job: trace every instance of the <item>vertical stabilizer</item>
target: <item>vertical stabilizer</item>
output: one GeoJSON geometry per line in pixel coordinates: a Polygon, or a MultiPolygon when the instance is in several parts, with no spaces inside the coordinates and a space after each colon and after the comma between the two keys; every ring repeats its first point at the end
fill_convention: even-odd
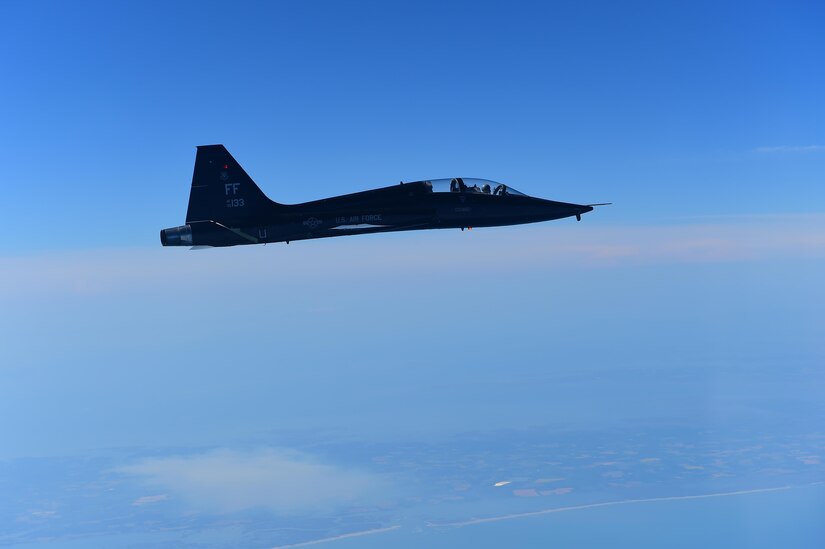
{"type": "Polygon", "coordinates": [[[231,226],[252,222],[257,218],[270,214],[279,206],[267,197],[231,155],[223,145],[198,146],[186,219],[186,223],[205,221],[211,221],[231,226]]]}

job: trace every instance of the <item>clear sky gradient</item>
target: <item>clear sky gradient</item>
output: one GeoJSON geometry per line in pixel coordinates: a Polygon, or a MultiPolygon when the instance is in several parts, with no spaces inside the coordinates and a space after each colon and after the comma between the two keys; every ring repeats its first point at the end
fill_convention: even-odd
{"type": "MultiPolygon", "coordinates": [[[[631,365],[669,355],[679,363],[714,342],[738,357],[763,344],[766,354],[821,360],[822,286],[814,282],[823,271],[825,140],[823,7],[818,3],[725,3],[425,4],[305,2],[249,4],[67,4],[33,2],[7,6],[8,31],[3,34],[2,139],[6,206],[1,243],[5,406],[24,409],[46,429],[54,410],[70,410],[65,421],[97,416],[98,407],[76,403],[97,394],[112,406],[106,418],[131,416],[155,390],[202,403],[208,383],[182,390],[180,383],[210,363],[222,380],[235,378],[224,362],[251,360],[248,372],[284,380],[295,368],[322,380],[329,370],[367,389],[373,382],[339,366],[364,363],[385,372],[407,330],[428,350],[419,359],[462,380],[487,361],[494,373],[503,362],[586,366],[622,355],[631,365]],[[531,226],[463,232],[408,233],[204,252],[160,248],[157,230],[183,221],[196,144],[225,143],[271,198],[289,203],[425,177],[465,175],[503,180],[532,195],[579,202],[615,201],[584,218],[531,226]],[[455,348],[449,335],[503,333],[496,352],[455,348]],[[124,391],[136,370],[147,394],[124,391]],[[263,356],[279,365],[275,371],[258,368],[263,356]],[[717,324],[702,316],[706,306],[720,314],[717,324]]],[[[307,397],[301,376],[288,386],[301,402],[307,397]]],[[[250,419],[221,409],[230,427],[250,419]]],[[[91,447],[99,433],[91,428],[83,441],[91,447]]],[[[23,423],[22,437],[42,436],[23,423]]],[[[26,454],[23,441],[6,450],[26,454]]],[[[334,404],[316,418],[331,420],[334,404]]],[[[234,410],[256,410],[249,399],[234,410]]]]}
{"type": "MultiPolygon", "coordinates": [[[[287,431],[352,440],[424,440],[450,433],[542,426],[584,432],[627,425],[688,424],[697,429],[732,425],[771,432],[823,425],[825,370],[825,2],[290,2],[11,2],[3,5],[4,30],[0,37],[0,136],[4,206],[0,229],[0,459],[92,453],[110,447],[142,447],[151,456],[171,446],[219,449],[198,458],[207,478],[217,462],[264,470],[293,465],[273,434],[287,431]],[[158,231],[184,222],[196,145],[223,143],[271,198],[288,204],[424,178],[465,176],[500,180],[529,195],[579,203],[614,202],[582,218],[509,228],[399,233],[203,251],[161,248],[158,231]],[[257,441],[266,448],[258,457],[243,453],[257,441]]],[[[172,477],[188,463],[160,459],[127,470],[172,477]]],[[[362,480],[360,471],[344,476],[319,466],[320,479],[337,476],[344,487],[362,480]]]]}
{"type": "Polygon", "coordinates": [[[820,212],[825,201],[824,72],[821,67],[825,10],[820,2],[637,2],[515,3],[275,2],[267,3],[151,2],[138,4],[27,2],[4,7],[9,26],[3,37],[0,138],[3,153],[7,209],[0,249],[9,252],[157,244],[157,229],[182,221],[196,144],[224,143],[271,198],[289,203],[421,178],[471,176],[502,180],[529,194],[578,202],[616,201],[617,206],[589,217],[588,223],[657,223],[697,215],[820,212]]]}

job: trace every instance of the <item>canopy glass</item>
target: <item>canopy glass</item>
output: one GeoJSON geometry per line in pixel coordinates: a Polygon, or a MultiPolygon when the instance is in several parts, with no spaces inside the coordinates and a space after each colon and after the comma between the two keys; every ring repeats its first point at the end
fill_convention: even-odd
{"type": "Polygon", "coordinates": [[[526,196],[512,187],[490,180],[471,178],[445,178],[423,181],[422,183],[431,187],[432,192],[447,193],[469,193],[486,194],[496,196],[504,196],[511,195],[526,196]]]}

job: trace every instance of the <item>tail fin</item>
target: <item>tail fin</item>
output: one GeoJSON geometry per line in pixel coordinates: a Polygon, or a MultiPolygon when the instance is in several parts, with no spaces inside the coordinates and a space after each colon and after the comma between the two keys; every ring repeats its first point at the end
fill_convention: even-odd
{"type": "Polygon", "coordinates": [[[201,221],[213,221],[232,226],[271,213],[278,205],[266,197],[260,189],[231,155],[223,145],[198,146],[186,219],[186,224],[201,221]]]}

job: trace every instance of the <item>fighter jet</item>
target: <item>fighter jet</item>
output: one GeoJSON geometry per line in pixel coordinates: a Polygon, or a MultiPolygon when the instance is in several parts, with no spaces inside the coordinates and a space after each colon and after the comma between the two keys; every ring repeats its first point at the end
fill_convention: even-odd
{"type": "Polygon", "coordinates": [[[572,217],[581,220],[581,215],[602,204],[583,205],[546,200],[528,196],[507,185],[484,179],[451,178],[399,183],[392,186],[292,205],[276,203],[265,195],[223,145],[198,146],[185,225],[160,230],[162,246],[220,247],[251,244],[260,244],[349,235],[425,229],[459,229],[523,224],[572,217]]]}

